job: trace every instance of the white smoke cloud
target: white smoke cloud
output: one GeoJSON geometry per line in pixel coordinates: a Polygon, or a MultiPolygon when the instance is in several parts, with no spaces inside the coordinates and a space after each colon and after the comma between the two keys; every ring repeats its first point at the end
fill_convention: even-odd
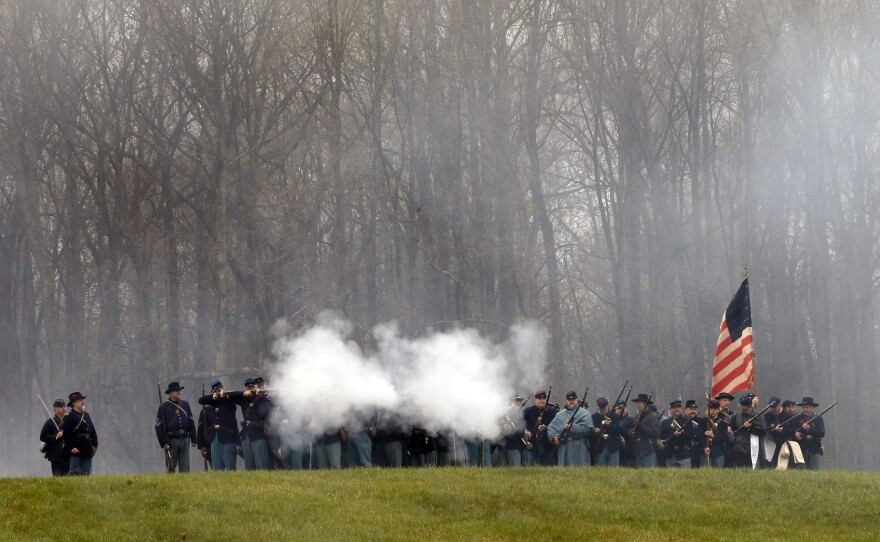
{"type": "Polygon", "coordinates": [[[334,313],[322,313],[316,326],[294,334],[284,322],[276,326],[275,361],[272,379],[273,397],[289,427],[309,426],[314,433],[347,425],[360,425],[363,416],[380,409],[391,409],[404,426],[417,425],[433,431],[455,430],[457,436],[496,438],[501,434],[500,422],[508,411],[509,400],[515,393],[540,387],[546,364],[546,332],[537,322],[522,322],[512,327],[509,340],[502,344],[495,343],[471,329],[459,329],[411,339],[402,336],[396,323],[381,324],[372,331],[378,350],[369,355],[350,339],[352,326],[334,313]]]}

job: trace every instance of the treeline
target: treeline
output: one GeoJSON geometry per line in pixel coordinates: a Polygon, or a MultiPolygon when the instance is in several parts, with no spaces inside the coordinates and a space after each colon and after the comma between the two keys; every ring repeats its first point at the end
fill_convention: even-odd
{"type": "Polygon", "coordinates": [[[880,422],[867,416],[877,384],[878,267],[880,10],[875,2],[675,0],[659,1],[513,0],[13,0],[0,5],[0,364],[8,389],[0,408],[2,457],[29,455],[43,411],[33,395],[54,396],[77,390],[94,397],[90,406],[110,454],[103,459],[106,470],[160,469],[150,421],[156,378],[184,380],[190,391],[216,374],[236,385],[240,375],[266,366],[277,318],[305,326],[323,309],[337,309],[356,324],[361,338],[376,323],[396,318],[408,334],[465,324],[500,338],[517,318],[540,319],[550,331],[548,383],[591,382],[595,389],[613,390],[628,377],[661,398],[699,395],[706,389],[721,313],[742,278],[742,263],[750,262],[759,393],[842,401],[829,425],[828,465],[877,469],[880,422]]]}

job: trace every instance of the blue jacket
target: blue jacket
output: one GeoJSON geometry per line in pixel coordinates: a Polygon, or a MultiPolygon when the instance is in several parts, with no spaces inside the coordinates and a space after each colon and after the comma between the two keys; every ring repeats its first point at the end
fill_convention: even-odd
{"type": "Polygon", "coordinates": [[[615,412],[611,411],[608,416],[611,422],[603,426],[602,422],[606,419],[599,411],[592,415],[593,426],[597,428],[604,428],[600,433],[596,434],[596,444],[595,449],[597,452],[602,451],[606,451],[612,454],[619,451],[621,443],[619,436],[622,431],[619,417],[615,412]]]}
{"type": "Polygon", "coordinates": [[[64,419],[61,429],[64,433],[63,436],[65,449],[68,454],[76,447],[79,451],[78,457],[85,458],[89,458],[93,456],[93,452],[92,447],[98,448],[98,438],[94,426],[88,413],[84,411],[81,414],[72,409],[64,419]]]}
{"type": "Polygon", "coordinates": [[[177,402],[168,399],[159,406],[157,413],[155,430],[159,444],[163,447],[168,444],[170,438],[189,438],[192,442],[196,442],[197,438],[195,425],[189,404],[185,401],[181,400],[177,402]]]}
{"type": "Polygon", "coordinates": [[[229,399],[224,397],[214,400],[212,395],[205,395],[198,400],[199,404],[204,407],[206,431],[206,444],[209,446],[216,436],[221,444],[240,444],[240,436],[238,431],[236,415],[237,406],[236,403],[229,399]]]}
{"type": "Polygon", "coordinates": [[[236,404],[241,408],[242,416],[242,429],[240,435],[242,439],[248,438],[251,441],[265,439],[268,433],[268,424],[273,406],[271,400],[265,396],[257,396],[245,397],[243,392],[237,391],[226,394],[229,400],[236,404]]]}

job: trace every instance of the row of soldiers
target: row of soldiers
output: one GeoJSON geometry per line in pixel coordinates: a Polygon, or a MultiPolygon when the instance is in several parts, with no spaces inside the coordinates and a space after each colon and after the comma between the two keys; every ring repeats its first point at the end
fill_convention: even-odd
{"type": "MultiPolygon", "coordinates": [[[[388,466],[498,465],[515,466],[545,465],[631,467],[776,467],[781,457],[787,461],[790,441],[800,444],[796,456],[807,468],[818,469],[825,429],[823,417],[815,417],[816,402],[805,396],[801,404],[772,397],[767,411],[757,415],[758,397],[743,395],[738,413],[730,409],[734,396],[724,393],[710,400],[702,416],[696,400],[673,400],[665,411],[659,413],[650,395],[640,394],[631,401],[617,399],[613,405],[604,396],[596,399],[597,412],[591,413],[585,399],[573,391],[566,393],[563,407],[550,402],[550,392],[536,391],[532,403],[515,396],[502,423],[503,436],[499,440],[467,439],[459,443],[454,430],[437,432],[418,427],[402,429],[392,412],[359,419],[347,429],[334,429],[315,435],[306,428],[274,427],[271,418],[274,406],[262,378],[247,378],[243,391],[227,391],[219,380],[212,381],[210,393],[199,398],[201,409],[196,423],[190,405],[180,397],[184,387],[178,382],[169,383],[156,417],[155,430],[169,473],[190,471],[190,448],[198,448],[208,469],[235,471],[238,457],[243,458],[246,470],[388,466]]],[[[98,442],[93,423],[84,409],[85,396],[76,391],[70,395],[67,413],[64,401],[55,400],[55,415],[45,422],[41,435],[54,475],[89,474],[98,442]]]]}

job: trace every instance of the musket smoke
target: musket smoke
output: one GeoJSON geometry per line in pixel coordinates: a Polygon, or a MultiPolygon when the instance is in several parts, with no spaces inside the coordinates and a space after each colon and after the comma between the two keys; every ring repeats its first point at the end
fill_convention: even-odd
{"type": "Polygon", "coordinates": [[[315,432],[345,426],[347,422],[379,409],[392,410],[404,426],[416,425],[435,431],[454,429],[458,436],[496,438],[500,433],[500,423],[508,409],[510,399],[514,393],[542,385],[539,379],[546,366],[545,346],[548,334],[536,322],[524,322],[511,327],[509,341],[499,344],[481,336],[475,329],[457,329],[412,339],[403,337],[396,323],[381,324],[372,331],[378,350],[370,356],[350,339],[351,325],[333,313],[322,313],[316,326],[296,334],[283,324],[276,326],[275,363],[271,385],[279,391],[276,401],[289,428],[307,425],[315,432]]]}

